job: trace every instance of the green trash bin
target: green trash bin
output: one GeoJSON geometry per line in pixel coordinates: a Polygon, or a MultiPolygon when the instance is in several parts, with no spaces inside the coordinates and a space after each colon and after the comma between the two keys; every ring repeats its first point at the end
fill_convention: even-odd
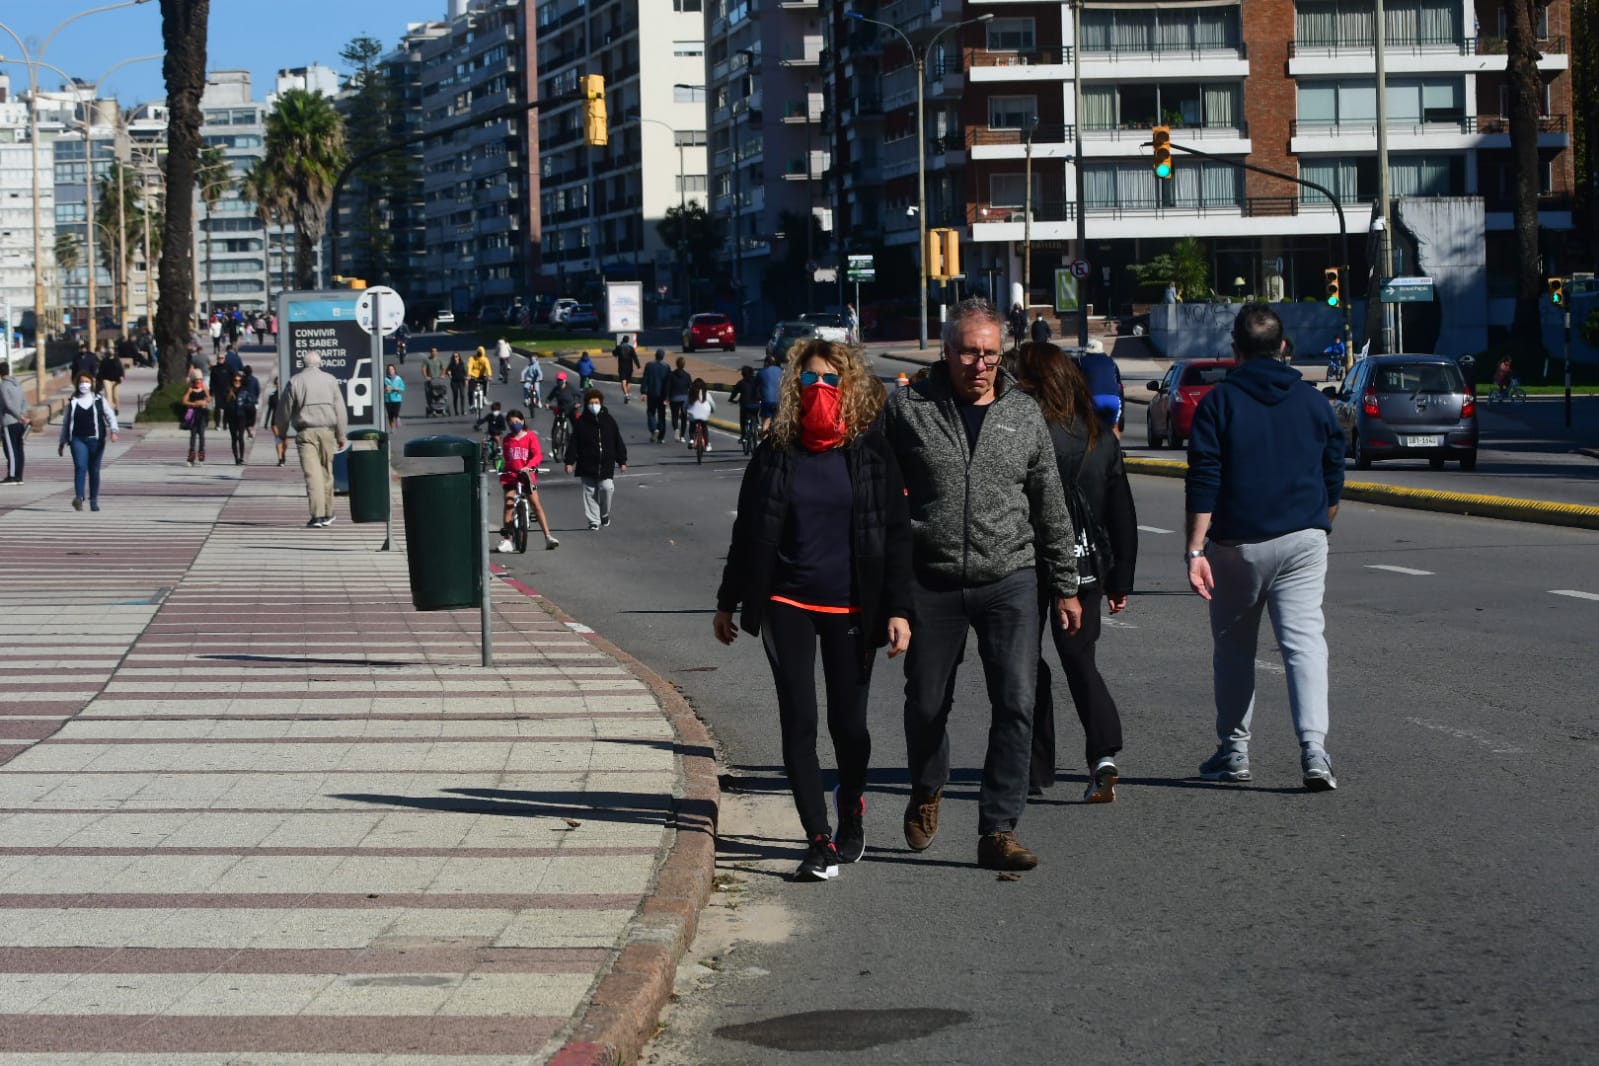
{"type": "Polygon", "coordinates": [[[355,523],[378,523],[388,521],[390,513],[389,456],[388,434],[380,430],[363,429],[350,432],[347,438],[350,444],[347,461],[351,520],[355,523]]]}
{"type": "Polygon", "coordinates": [[[478,443],[468,438],[442,435],[413,439],[404,445],[405,458],[455,458],[463,465],[459,471],[407,475],[401,479],[403,516],[407,547],[407,562],[413,606],[420,611],[449,610],[481,607],[485,536],[479,525],[481,484],[478,443]]]}

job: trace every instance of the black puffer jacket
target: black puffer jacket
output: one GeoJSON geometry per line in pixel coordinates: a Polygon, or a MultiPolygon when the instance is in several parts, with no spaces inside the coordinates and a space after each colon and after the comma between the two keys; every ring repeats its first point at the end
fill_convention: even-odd
{"type": "MultiPolygon", "coordinates": [[[[911,535],[902,477],[895,457],[880,433],[871,429],[843,448],[853,489],[851,545],[853,587],[861,613],[861,662],[887,642],[887,619],[910,616],[911,535]]],[[[731,542],[717,596],[717,609],[732,612],[742,607],[740,626],[751,635],[759,635],[788,516],[795,451],[762,444],[748,465],[741,486],[731,542]]]]}
{"type": "Polygon", "coordinates": [[[1066,426],[1051,422],[1048,426],[1063,487],[1076,479],[1096,518],[1105,531],[1113,556],[1111,571],[1103,576],[1105,594],[1112,597],[1129,595],[1133,590],[1138,538],[1136,511],[1119,442],[1109,430],[1101,432],[1089,451],[1087,433],[1080,425],[1066,426]]]}
{"type": "Polygon", "coordinates": [[[574,474],[579,477],[605,480],[613,478],[616,466],[625,466],[627,462],[627,450],[618,427],[608,410],[603,407],[597,416],[584,409],[573,422],[564,457],[565,465],[572,466],[574,474]]]}

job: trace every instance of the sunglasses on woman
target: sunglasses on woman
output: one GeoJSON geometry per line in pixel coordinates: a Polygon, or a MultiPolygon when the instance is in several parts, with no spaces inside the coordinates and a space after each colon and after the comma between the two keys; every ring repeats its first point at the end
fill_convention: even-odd
{"type": "Polygon", "coordinates": [[[801,387],[809,387],[816,384],[820,381],[830,386],[837,387],[840,379],[838,374],[834,373],[817,374],[811,371],[805,371],[800,374],[801,387]]]}

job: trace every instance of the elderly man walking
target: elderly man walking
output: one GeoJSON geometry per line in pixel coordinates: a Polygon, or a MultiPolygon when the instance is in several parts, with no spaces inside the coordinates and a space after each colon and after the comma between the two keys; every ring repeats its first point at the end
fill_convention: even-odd
{"type": "Polygon", "coordinates": [[[0,361],[0,442],[3,446],[6,464],[5,484],[22,484],[24,479],[25,459],[25,437],[29,427],[30,412],[23,389],[10,375],[10,362],[0,361]]]}
{"type": "Polygon", "coordinates": [[[1337,784],[1325,745],[1328,728],[1328,660],[1323,611],[1329,536],[1343,488],[1345,437],[1326,400],[1286,362],[1282,321],[1266,304],[1247,304],[1234,321],[1233,349],[1241,365],[1202,400],[1193,417],[1186,482],[1187,574],[1191,589],[1209,602],[1218,749],[1199,769],[1202,779],[1235,782],[1251,780],[1248,745],[1255,693],[1256,647],[1262,611],[1268,609],[1286,669],[1290,708],[1299,741],[1303,785],[1313,791],[1332,790],[1337,784]]]}
{"type": "Polygon", "coordinates": [[[305,478],[311,517],[306,527],[326,527],[334,523],[333,455],[345,446],[347,423],[345,400],[338,380],[321,369],[321,355],[311,351],[304,357],[304,368],[292,377],[280,396],[275,415],[277,429],[281,436],[291,425],[296,432],[297,451],[305,478]]]}
{"type": "Polygon", "coordinates": [[[920,852],[933,842],[950,762],[947,728],[955,675],[970,628],[976,630],[992,716],[979,805],[978,863],[994,870],[1026,870],[1037,865],[1037,856],[1018,842],[1014,831],[1026,801],[1040,632],[1039,599],[1040,563],[1063,628],[1074,634],[1081,624],[1074,536],[1047,426],[1037,405],[1001,367],[1004,322],[988,300],[969,299],[956,305],[943,330],[943,357],[925,380],[891,392],[884,411],[884,431],[904,473],[912,528],[912,606],[916,631],[907,657],[904,718],[912,792],[903,820],[907,845],[920,852]]]}

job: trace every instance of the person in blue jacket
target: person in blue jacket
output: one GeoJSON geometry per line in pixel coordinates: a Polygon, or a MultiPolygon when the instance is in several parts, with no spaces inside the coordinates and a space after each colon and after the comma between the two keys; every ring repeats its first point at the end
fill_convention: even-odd
{"type": "Polygon", "coordinates": [[[1209,392],[1196,408],[1190,440],[1186,481],[1187,574],[1191,589],[1209,602],[1218,748],[1199,770],[1202,779],[1234,782],[1250,780],[1249,741],[1255,690],[1256,648],[1261,612],[1268,608],[1286,669],[1291,714],[1299,741],[1303,785],[1313,791],[1327,791],[1337,784],[1325,745],[1328,728],[1328,659],[1323,610],[1329,538],[1343,488],[1345,437],[1325,397],[1286,362],[1282,319],[1266,304],[1250,303],[1235,318],[1232,339],[1239,367],[1209,392]]]}

